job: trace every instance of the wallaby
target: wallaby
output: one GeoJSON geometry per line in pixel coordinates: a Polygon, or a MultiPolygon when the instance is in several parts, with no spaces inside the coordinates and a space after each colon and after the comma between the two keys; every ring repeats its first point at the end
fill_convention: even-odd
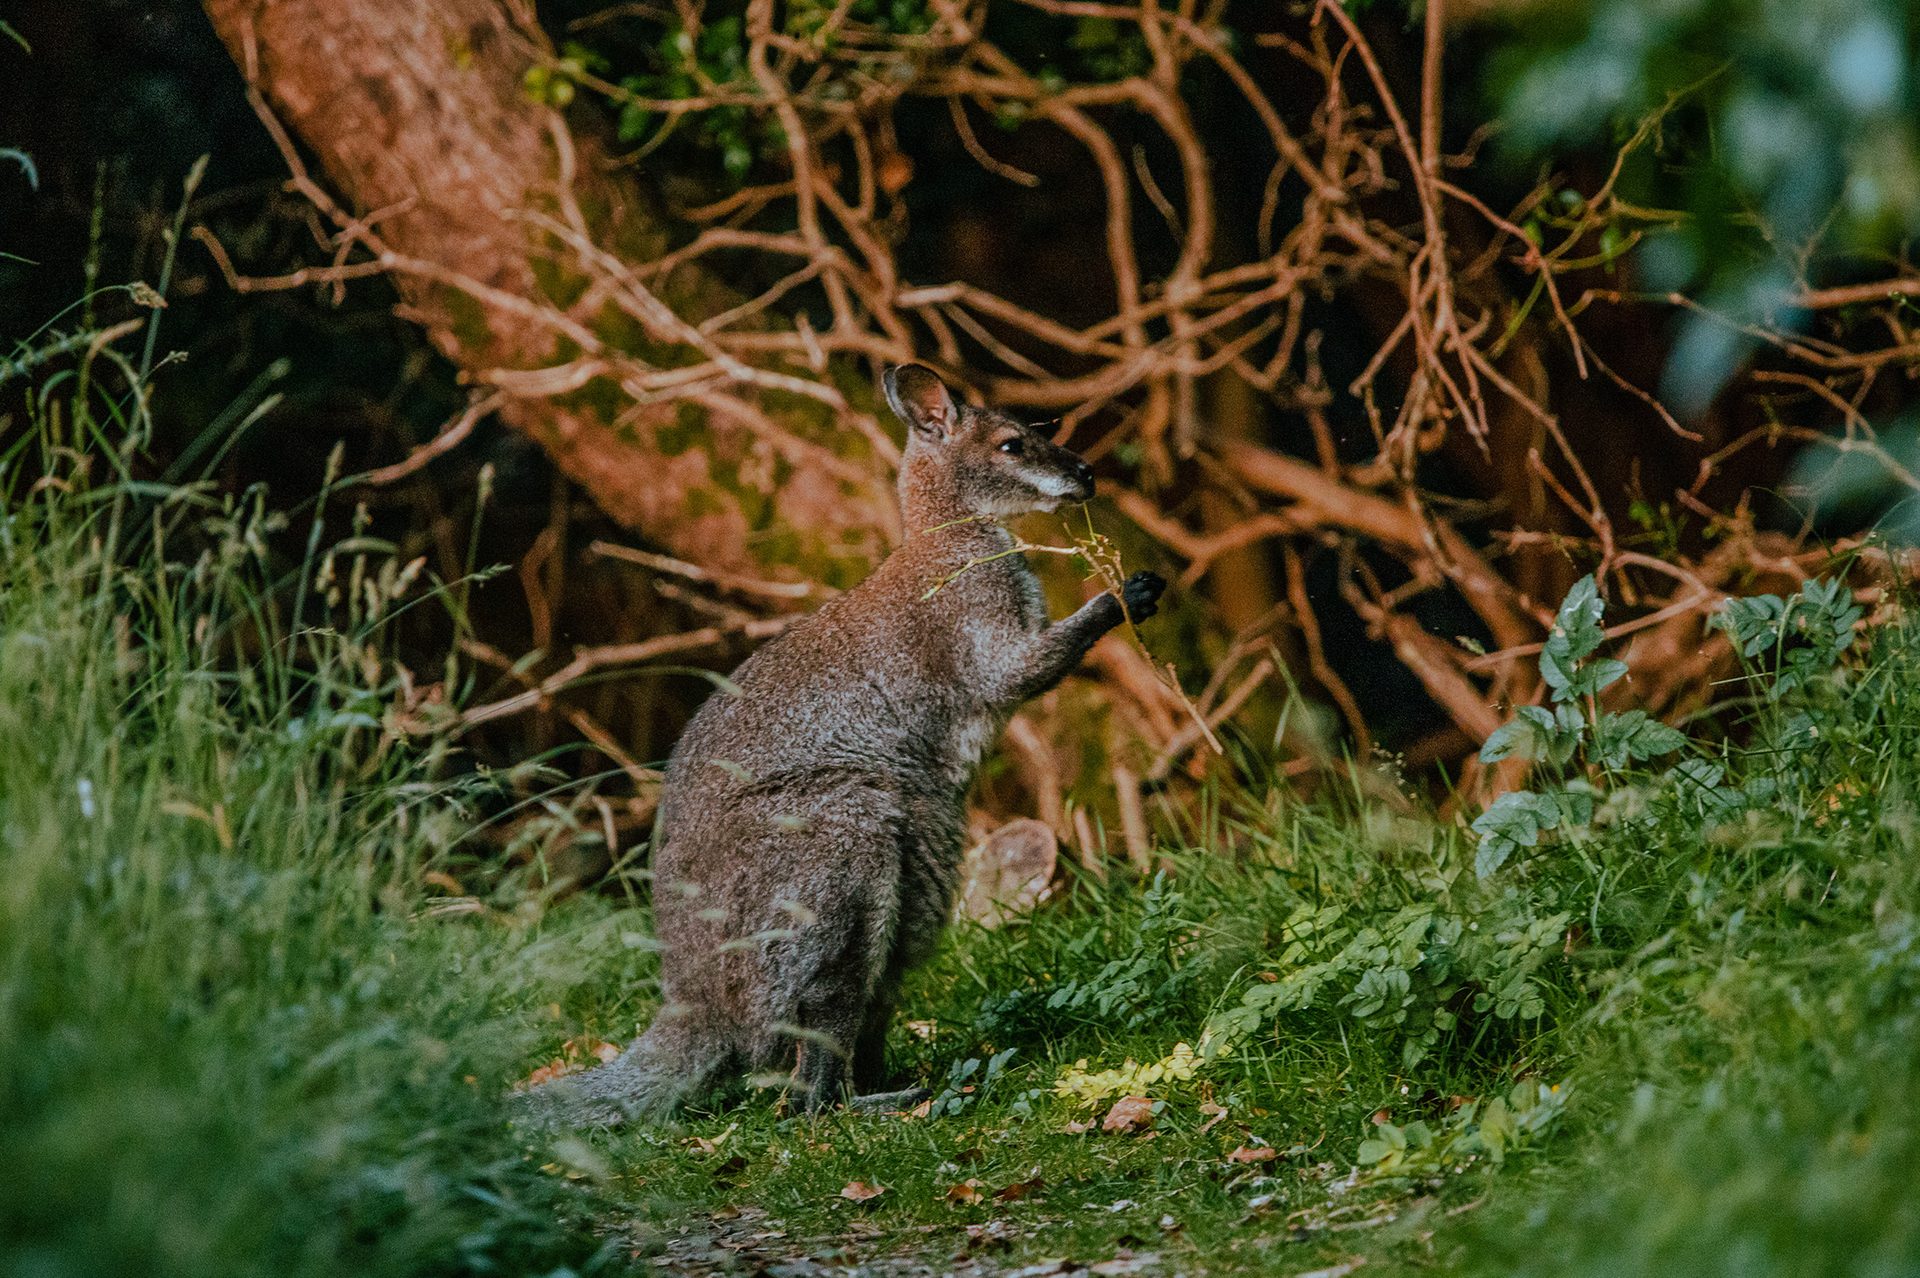
{"type": "Polygon", "coordinates": [[[1050,625],[1038,581],[999,519],[1091,498],[1095,476],[1085,460],[995,410],[961,405],[933,371],[910,363],[884,373],[886,400],[910,428],[899,474],[905,540],[868,578],[761,648],[700,708],[672,754],[665,775],[651,870],[664,1006],[646,1033],[613,1063],[552,1085],[577,1119],[600,1123],[666,1112],[741,1073],[792,1069],[791,1096],[808,1113],[844,1102],[869,1110],[913,1102],[909,1092],[883,1093],[885,1036],[902,975],[929,955],[950,915],[965,837],[965,796],[982,756],[1018,705],[1059,683],[1108,630],[1153,615],[1165,582],[1144,571],[1050,625]]]}

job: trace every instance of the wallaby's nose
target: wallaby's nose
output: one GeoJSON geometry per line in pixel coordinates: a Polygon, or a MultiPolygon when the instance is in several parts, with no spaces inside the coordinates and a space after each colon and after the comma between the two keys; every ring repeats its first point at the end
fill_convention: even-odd
{"type": "Polygon", "coordinates": [[[1082,500],[1089,498],[1095,493],[1095,475],[1091,466],[1083,460],[1075,459],[1073,466],[1073,473],[1082,491],[1082,500]]]}

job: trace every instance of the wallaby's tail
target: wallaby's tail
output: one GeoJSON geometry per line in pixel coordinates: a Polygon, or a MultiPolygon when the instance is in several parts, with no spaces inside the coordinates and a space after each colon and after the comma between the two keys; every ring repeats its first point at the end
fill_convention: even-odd
{"type": "Polygon", "coordinates": [[[696,1032],[677,1017],[664,1013],[623,1054],[611,1062],[535,1089],[529,1096],[549,1119],[576,1124],[613,1126],[634,1120],[665,1117],[689,1100],[696,1100],[714,1090],[732,1064],[733,1048],[696,1032]]]}

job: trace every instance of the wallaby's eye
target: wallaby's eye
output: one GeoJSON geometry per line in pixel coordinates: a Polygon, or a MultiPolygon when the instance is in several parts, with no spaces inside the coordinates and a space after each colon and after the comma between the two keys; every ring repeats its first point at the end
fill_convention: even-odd
{"type": "Polygon", "coordinates": [[[998,446],[1000,452],[1013,456],[1022,456],[1025,451],[1025,440],[1021,437],[1015,436],[1002,441],[998,446]]]}

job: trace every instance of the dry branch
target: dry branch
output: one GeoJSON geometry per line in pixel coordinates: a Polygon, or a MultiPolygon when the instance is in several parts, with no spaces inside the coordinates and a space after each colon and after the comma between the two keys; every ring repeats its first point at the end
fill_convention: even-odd
{"type": "MultiPolygon", "coordinates": [[[[933,0],[931,29],[904,35],[834,7],[830,40],[793,30],[772,0],[747,5],[743,78],[679,101],[649,101],[575,65],[569,72],[520,11],[484,0],[334,0],[326,5],[206,0],[303,192],[332,224],[328,265],[250,279],[206,242],[238,289],[305,288],[388,274],[439,347],[488,393],[439,440],[368,480],[395,480],[460,441],[490,404],[651,547],[593,549],[732,600],[697,605],[724,625],[576,654],[535,685],[467,714],[473,725],[548,705],[573,681],[606,668],[776,632],[775,613],[853,578],[893,533],[882,491],[899,453],[855,387],[885,361],[928,357],[1001,403],[1059,412],[1062,433],[1115,466],[1120,510],[1184,564],[1181,587],[1195,591],[1223,556],[1258,553],[1280,567],[1307,682],[1336,704],[1362,754],[1372,745],[1366,707],[1333,662],[1302,574],[1311,555],[1338,556],[1342,598],[1398,656],[1459,731],[1431,739],[1469,749],[1536,689],[1531,673],[1559,588],[1589,568],[1635,615],[1618,626],[1641,686],[1681,694],[1656,670],[1736,581],[1803,554],[1725,519],[1713,552],[1667,564],[1617,532],[1621,479],[1583,407],[1610,386],[1699,470],[1671,501],[1704,511],[1704,491],[1757,446],[1841,435],[1835,446],[1886,458],[1860,406],[1877,376],[1920,364],[1920,342],[1892,321],[1885,345],[1714,317],[1766,346],[1778,363],[1760,389],[1803,397],[1818,411],[1718,435],[1679,421],[1588,330],[1596,307],[1704,306],[1678,294],[1649,299],[1596,277],[1606,227],[1638,235],[1679,215],[1627,206],[1614,191],[1629,156],[1658,135],[1657,113],[1626,142],[1605,180],[1542,237],[1525,229],[1560,179],[1548,180],[1505,214],[1470,188],[1471,159],[1446,155],[1441,113],[1447,5],[1428,0],[1413,84],[1403,86],[1345,6],[1324,0],[1236,55],[1215,7],[1075,0],[998,0],[1064,19],[1101,18],[1140,38],[1147,65],[1115,80],[1045,80],[985,36],[983,4],[933,0]],[[916,170],[899,152],[892,114],[909,97],[941,100],[961,150],[997,179],[1031,187],[1039,178],[992,155],[970,120],[1016,114],[1060,132],[1099,198],[1100,318],[1075,323],[966,279],[906,279],[881,214],[916,170]],[[679,245],[595,137],[528,101],[521,76],[533,64],[679,124],[720,109],[754,115],[780,148],[738,192],[683,210],[679,245]],[[1343,398],[1320,371],[1323,301],[1363,307],[1375,336],[1343,398]],[[1260,121],[1255,138],[1209,136],[1184,92],[1204,74],[1260,121]],[[1216,174],[1254,162],[1267,176],[1255,226],[1229,228],[1216,174]],[[1469,607],[1492,653],[1421,627],[1415,604],[1439,591],[1469,607]],[[1434,455],[1483,477],[1482,501],[1442,503],[1422,485],[1434,455]],[[1229,427],[1209,419],[1210,385],[1237,380],[1259,417],[1229,427]],[[1146,264],[1134,210],[1149,207],[1176,245],[1160,270],[1146,264]],[[729,289],[720,271],[745,259],[760,267],[753,292],[729,289]],[[1317,86],[1307,103],[1277,99],[1282,70],[1317,86]],[[1192,524],[1195,490],[1239,521],[1192,524]],[[1309,461],[1277,445],[1286,422],[1313,441],[1309,461]],[[1362,426],[1335,429],[1336,407],[1362,426]]],[[[1093,667],[1153,750],[1156,780],[1235,711],[1260,704],[1273,665],[1210,690],[1200,719],[1139,651],[1108,644],[1093,667]]],[[[1071,824],[1046,734],[1024,717],[1012,736],[1044,811],[1063,834],[1071,824]]],[[[1793,304],[1818,313],[1896,304],[1920,291],[1905,273],[1872,283],[1800,289],[1793,304]]],[[[1139,801],[1121,764],[1122,827],[1135,845],[1139,801]]]]}

